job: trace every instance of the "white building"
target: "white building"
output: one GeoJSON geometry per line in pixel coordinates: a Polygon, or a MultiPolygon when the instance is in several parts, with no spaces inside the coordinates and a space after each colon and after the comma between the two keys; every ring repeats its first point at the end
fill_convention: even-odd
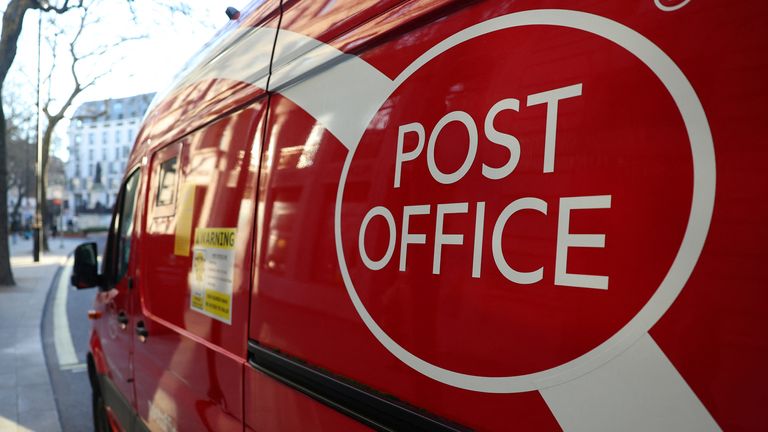
{"type": "Polygon", "coordinates": [[[104,215],[111,214],[111,209],[116,200],[128,157],[133,145],[144,114],[155,94],[143,94],[126,98],[87,102],[77,108],[70,124],[68,131],[70,145],[66,173],[68,181],[68,209],[67,220],[73,220],[82,227],[103,225],[104,215]],[[89,220],[93,219],[92,223],[84,223],[84,219],[89,220]]]}

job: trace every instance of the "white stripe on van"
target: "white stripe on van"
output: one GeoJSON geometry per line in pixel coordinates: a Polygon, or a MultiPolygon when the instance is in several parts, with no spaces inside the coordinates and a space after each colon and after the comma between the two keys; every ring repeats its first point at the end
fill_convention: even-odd
{"type": "MultiPolygon", "coordinates": [[[[333,47],[301,34],[280,29],[273,62],[273,74],[269,82],[270,90],[281,94],[291,100],[311,115],[349,149],[354,148],[360,140],[368,124],[384,102],[394,89],[394,83],[377,69],[358,57],[344,53],[333,47]],[[313,79],[306,79],[310,73],[313,79]]],[[[155,99],[149,113],[158,102],[177,93],[182,89],[195,83],[215,79],[224,79],[244,82],[266,90],[271,51],[275,40],[275,28],[257,28],[240,28],[231,32],[215,45],[201,52],[190,64],[196,65],[180,73],[171,90],[155,99]]]]}
{"type": "Polygon", "coordinates": [[[650,335],[646,334],[626,351],[599,368],[583,376],[562,384],[539,391],[562,428],[566,431],[710,431],[720,430],[718,425],[650,335]]]}
{"type": "Polygon", "coordinates": [[[303,35],[285,30],[279,30],[272,75],[270,82],[270,90],[281,94],[295,103],[311,115],[350,150],[355,148],[374,116],[395,88],[393,81],[374,67],[357,56],[346,54],[329,45],[303,35]],[[309,72],[312,79],[307,79],[309,72]]]}

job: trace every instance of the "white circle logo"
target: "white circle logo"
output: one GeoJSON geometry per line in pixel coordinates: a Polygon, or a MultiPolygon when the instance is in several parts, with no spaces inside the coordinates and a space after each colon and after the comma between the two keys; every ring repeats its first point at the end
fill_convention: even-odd
{"type": "MultiPolygon", "coordinates": [[[[564,10],[532,10],[502,16],[474,25],[445,39],[423,54],[404,70],[394,81],[393,91],[417,70],[442,53],[462,43],[495,31],[528,26],[551,26],[580,30],[600,37],[616,44],[638,59],[658,78],[674,102],[682,118],[689,141],[693,164],[693,190],[690,212],[682,241],[671,265],[658,288],[635,316],[615,334],[590,351],[570,361],[548,369],[522,375],[508,376],[481,376],[462,373],[437,366],[409,352],[389,336],[372,317],[357,294],[346,264],[341,237],[341,214],[345,184],[355,152],[353,148],[348,154],[341,174],[335,206],[335,242],[341,273],[348,293],[356,310],[368,328],[381,344],[401,361],[417,371],[440,382],[463,389],[493,393],[509,393],[531,391],[563,383],[597,368],[629,347],[648,331],[664,314],[684,287],[696,264],[704,244],[709,227],[714,203],[715,189],[715,160],[713,142],[704,110],[692,86],[679,68],[659,47],[637,32],[612,20],[588,13],[564,10]]],[[[384,258],[391,256],[393,250],[387,250],[384,258]]],[[[380,262],[367,259],[376,266],[380,262]]]]}

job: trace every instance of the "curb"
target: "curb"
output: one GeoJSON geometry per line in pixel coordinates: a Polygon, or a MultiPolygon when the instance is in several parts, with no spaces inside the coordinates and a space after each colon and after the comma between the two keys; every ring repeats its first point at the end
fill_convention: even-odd
{"type": "Polygon", "coordinates": [[[48,380],[56,407],[57,416],[60,430],[64,431],[63,425],[61,421],[61,406],[58,395],[55,393],[52,377],[52,368],[57,366],[55,348],[52,338],[53,330],[53,319],[51,310],[54,296],[62,275],[65,264],[73,254],[73,252],[69,252],[64,259],[64,263],[59,265],[52,279],[47,292],[40,325],[40,336],[44,358],[48,375],[48,380]],[[49,334],[50,338],[46,339],[46,327],[50,328],[49,334]]]}

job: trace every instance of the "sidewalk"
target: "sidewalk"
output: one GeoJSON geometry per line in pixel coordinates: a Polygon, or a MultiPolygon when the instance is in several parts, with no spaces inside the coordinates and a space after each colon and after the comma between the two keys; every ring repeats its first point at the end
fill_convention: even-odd
{"type": "Polygon", "coordinates": [[[49,239],[50,252],[42,254],[40,262],[34,263],[32,259],[32,240],[17,239],[16,244],[10,239],[13,270],[16,286],[8,287],[0,286],[0,432],[34,431],[43,432],[59,432],[61,428],[41,342],[41,323],[47,294],[59,266],[65,262],[67,256],[83,239],[62,239],[49,239]]]}

